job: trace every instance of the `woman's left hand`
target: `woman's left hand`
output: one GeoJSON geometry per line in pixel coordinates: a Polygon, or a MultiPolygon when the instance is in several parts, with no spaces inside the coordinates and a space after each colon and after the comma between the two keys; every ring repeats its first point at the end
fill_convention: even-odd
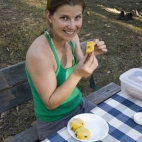
{"type": "Polygon", "coordinates": [[[98,55],[105,53],[108,51],[107,49],[104,41],[100,41],[99,39],[96,39],[94,40],[95,44],[94,52],[95,56],[98,55]]]}

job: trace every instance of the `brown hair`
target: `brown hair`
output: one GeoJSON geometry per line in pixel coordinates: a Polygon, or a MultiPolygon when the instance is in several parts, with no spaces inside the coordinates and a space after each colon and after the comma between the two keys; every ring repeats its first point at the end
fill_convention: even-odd
{"type": "Polygon", "coordinates": [[[74,5],[72,6],[77,5],[81,5],[83,10],[82,12],[83,12],[85,8],[85,4],[84,0],[47,0],[47,3],[46,10],[48,10],[52,16],[54,13],[60,6],[65,5],[74,5]]]}

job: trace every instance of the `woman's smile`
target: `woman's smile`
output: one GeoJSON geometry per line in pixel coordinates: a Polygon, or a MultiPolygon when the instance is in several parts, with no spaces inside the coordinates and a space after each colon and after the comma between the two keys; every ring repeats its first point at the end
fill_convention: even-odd
{"type": "Polygon", "coordinates": [[[70,31],[72,32],[64,30],[65,33],[72,35],[75,31],[70,31]]]}

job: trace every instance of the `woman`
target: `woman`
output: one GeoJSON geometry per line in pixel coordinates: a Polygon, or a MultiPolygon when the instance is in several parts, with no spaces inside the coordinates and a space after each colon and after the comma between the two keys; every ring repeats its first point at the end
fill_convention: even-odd
{"type": "Polygon", "coordinates": [[[76,86],[82,77],[88,78],[97,67],[98,65],[97,61],[94,55],[103,54],[101,53],[107,52],[106,46],[103,41],[95,40],[95,51],[89,55],[84,56],[81,50],[80,45],[79,39],[77,34],[82,26],[82,14],[85,8],[85,4],[83,0],[59,0],[61,1],[53,0],[48,0],[47,3],[46,16],[50,27],[50,31],[46,32],[42,35],[37,38],[31,45],[27,52],[26,59],[26,71],[29,83],[31,87],[32,92],[34,101],[34,107],[35,113],[37,120],[37,129],[40,140],[43,140],[58,130],[65,126],[71,117],[80,113],[88,112],[96,106],[92,103],[82,98],[82,94],[76,86]]]}

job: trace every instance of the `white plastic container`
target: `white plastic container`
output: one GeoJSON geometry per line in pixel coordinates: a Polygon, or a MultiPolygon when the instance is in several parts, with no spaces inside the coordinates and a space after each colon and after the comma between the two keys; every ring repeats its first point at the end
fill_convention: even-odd
{"type": "Polygon", "coordinates": [[[124,93],[131,96],[136,98],[142,101],[142,69],[138,68],[135,68],[131,69],[122,74],[119,79],[120,79],[121,83],[121,89],[122,93],[124,93]]]}

